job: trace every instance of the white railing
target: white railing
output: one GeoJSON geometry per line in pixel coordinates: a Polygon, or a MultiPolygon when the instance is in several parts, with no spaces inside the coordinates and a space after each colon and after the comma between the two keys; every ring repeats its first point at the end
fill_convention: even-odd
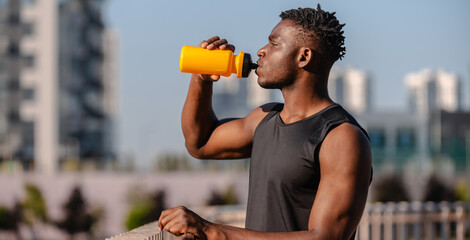
{"type": "Polygon", "coordinates": [[[399,240],[412,239],[416,240],[423,239],[429,240],[440,239],[444,240],[449,239],[463,240],[469,236],[468,225],[470,222],[470,202],[442,202],[438,203],[430,202],[400,202],[398,203],[375,203],[367,205],[358,229],[356,239],[361,240],[373,240],[377,239],[390,240],[399,240]]]}
{"type": "MultiPolygon", "coordinates": [[[[407,239],[420,240],[447,239],[464,240],[470,237],[469,227],[470,221],[470,202],[442,202],[438,203],[430,202],[400,202],[398,203],[369,203],[367,205],[357,231],[356,240],[409,240],[407,239]]],[[[240,227],[244,227],[245,217],[246,215],[244,206],[235,205],[237,206],[223,206],[192,208],[193,211],[210,221],[240,227]]],[[[152,236],[158,236],[158,228],[156,228],[156,222],[154,222],[131,231],[112,238],[114,240],[128,239],[145,240],[159,239],[152,236]]]]}

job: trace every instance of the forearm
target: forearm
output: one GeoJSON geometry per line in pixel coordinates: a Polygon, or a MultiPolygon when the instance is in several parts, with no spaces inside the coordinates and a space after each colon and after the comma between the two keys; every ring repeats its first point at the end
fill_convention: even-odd
{"type": "Polygon", "coordinates": [[[217,119],[212,108],[212,88],[213,82],[202,80],[199,75],[193,74],[191,78],[189,89],[184,105],[181,118],[182,128],[188,150],[192,155],[199,150],[206,142],[217,122],[217,119]]]}
{"type": "Polygon", "coordinates": [[[243,239],[262,240],[266,239],[275,240],[300,240],[300,239],[304,240],[331,239],[320,236],[317,231],[307,231],[285,232],[280,232],[272,233],[262,232],[244,229],[225,225],[210,223],[205,232],[208,240],[245,240],[243,239]]]}

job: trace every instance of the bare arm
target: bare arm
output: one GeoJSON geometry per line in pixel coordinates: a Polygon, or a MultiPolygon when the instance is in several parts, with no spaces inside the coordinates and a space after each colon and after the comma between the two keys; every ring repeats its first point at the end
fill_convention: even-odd
{"type": "Polygon", "coordinates": [[[269,233],[253,231],[229,226],[211,223],[201,218],[191,211],[183,207],[174,208],[163,212],[159,220],[159,226],[175,234],[191,233],[202,239],[326,239],[344,239],[349,240],[360,220],[366,202],[371,170],[371,155],[369,143],[364,134],[356,127],[346,122],[333,130],[325,138],[319,153],[320,161],[321,179],[319,187],[310,215],[307,231],[303,231],[283,233],[269,233]]]}
{"type": "MultiPolygon", "coordinates": [[[[185,144],[188,151],[192,156],[202,159],[227,159],[246,158],[250,156],[252,139],[255,128],[261,120],[266,115],[266,111],[261,108],[255,110],[244,118],[237,119],[233,119],[229,121],[219,121],[213,111],[212,106],[212,90],[213,82],[218,80],[221,77],[217,75],[207,75],[193,74],[191,80],[186,100],[183,109],[181,118],[182,128],[185,139],[185,144]]],[[[235,47],[227,43],[226,39],[219,39],[219,37],[214,37],[202,42],[199,46],[209,49],[228,49],[234,51],[235,47]]]]}

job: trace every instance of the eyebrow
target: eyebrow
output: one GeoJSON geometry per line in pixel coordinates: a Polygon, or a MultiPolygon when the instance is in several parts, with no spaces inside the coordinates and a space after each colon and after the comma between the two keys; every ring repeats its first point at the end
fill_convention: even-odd
{"type": "Polygon", "coordinates": [[[281,38],[276,34],[273,34],[269,35],[268,39],[271,41],[274,40],[281,38]]]}

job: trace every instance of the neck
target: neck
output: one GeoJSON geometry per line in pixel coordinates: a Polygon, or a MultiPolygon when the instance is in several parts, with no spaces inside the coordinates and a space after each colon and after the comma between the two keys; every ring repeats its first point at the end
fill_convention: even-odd
{"type": "Polygon", "coordinates": [[[317,75],[309,73],[297,78],[293,85],[282,89],[282,93],[285,101],[284,108],[281,113],[282,120],[286,123],[290,123],[298,121],[308,117],[320,111],[333,103],[333,102],[329,97],[327,87],[328,74],[324,75],[317,75]]]}

